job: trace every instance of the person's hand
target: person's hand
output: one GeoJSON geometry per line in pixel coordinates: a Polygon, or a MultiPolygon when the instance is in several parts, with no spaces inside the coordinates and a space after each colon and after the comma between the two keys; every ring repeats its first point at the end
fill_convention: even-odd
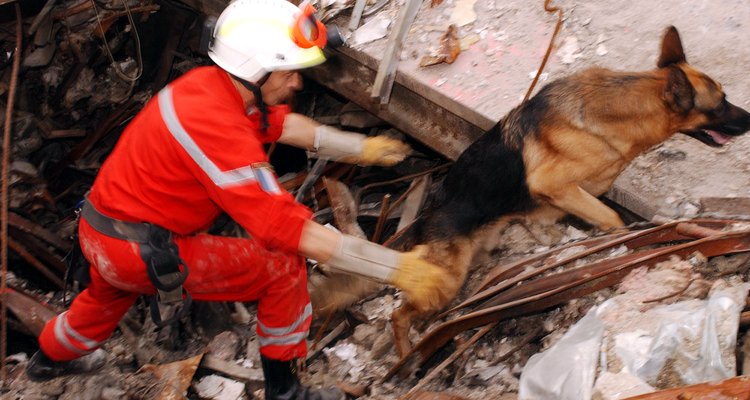
{"type": "Polygon", "coordinates": [[[356,162],[361,165],[369,165],[392,166],[404,160],[411,152],[411,147],[402,141],[384,136],[365,137],[362,148],[362,152],[359,158],[356,162]]]}
{"type": "Polygon", "coordinates": [[[421,257],[419,246],[415,250],[400,254],[396,268],[390,277],[389,282],[401,290],[407,295],[409,303],[421,312],[427,312],[436,311],[446,303],[448,291],[451,286],[448,281],[457,279],[451,276],[446,269],[425,260],[421,257]]]}
{"type": "Polygon", "coordinates": [[[328,125],[319,125],[315,130],[315,135],[313,148],[318,157],[335,161],[367,166],[371,165],[392,166],[404,160],[411,152],[410,146],[399,140],[383,136],[368,137],[363,134],[341,130],[328,125]]]}

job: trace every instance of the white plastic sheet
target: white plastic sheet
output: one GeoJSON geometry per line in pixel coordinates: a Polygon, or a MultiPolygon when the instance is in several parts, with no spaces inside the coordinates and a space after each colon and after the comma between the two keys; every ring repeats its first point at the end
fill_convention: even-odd
{"type": "MultiPolygon", "coordinates": [[[[644,313],[638,310],[644,304],[624,296],[614,297],[594,308],[549,349],[532,357],[522,372],[519,390],[519,400],[588,400],[592,398],[595,378],[605,373],[630,374],[635,382],[647,383],[657,388],[665,376],[682,381],[684,385],[729,378],[735,375],[734,352],[739,319],[750,284],[738,282],[731,284],[721,281],[712,289],[707,300],[694,299],[648,309],[644,313]],[[608,357],[616,357],[620,370],[608,371],[608,357]]],[[[603,398],[618,398],[616,393],[610,393],[603,398]]]]}
{"type": "Polygon", "coordinates": [[[569,330],[556,344],[546,351],[532,356],[527,363],[522,373],[519,390],[519,399],[551,399],[568,400],[591,399],[592,391],[604,326],[597,314],[596,307],[587,313],[585,317],[573,326],[569,330]]]}

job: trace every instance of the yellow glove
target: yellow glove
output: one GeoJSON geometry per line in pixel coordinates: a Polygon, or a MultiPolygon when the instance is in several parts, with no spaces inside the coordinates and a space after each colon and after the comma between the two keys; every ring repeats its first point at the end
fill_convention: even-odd
{"type": "Polygon", "coordinates": [[[391,274],[389,282],[400,289],[406,294],[411,305],[421,312],[436,311],[446,304],[448,292],[452,287],[449,281],[457,279],[449,275],[448,270],[420,258],[420,251],[417,249],[410,252],[400,254],[395,271],[391,274]]]}
{"type": "Polygon", "coordinates": [[[406,295],[410,303],[420,312],[436,311],[448,303],[456,290],[456,284],[462,283],[445,269],[422,258],[425,246],[417,246],[412,251],[403,253],[366,240],[349,235],[341,235],[335,250],[325,264],[334,269],[344,272],[351,273],[391,284],[402,290],[406,295]]]}
{"type": "Polygon", "coordinates": [[[363,141],[362,152],[357,163],[363,165],[369,165],[392,166],[404,160],[411,152],[411,147],[402,141],[383,136],[376,136],[372,137],[368,137],[363,141]]]}
{"type": "Polygon", "coordinates": [[[340,130],[331,126],[321,125],[315,129],[314,150],[318,157],[341,162],[364,165],[370,165],[391,166],[405,159],[411,152],[411,148],[402,141],[383,136],[368,137],[362,134],[340,130]]]}

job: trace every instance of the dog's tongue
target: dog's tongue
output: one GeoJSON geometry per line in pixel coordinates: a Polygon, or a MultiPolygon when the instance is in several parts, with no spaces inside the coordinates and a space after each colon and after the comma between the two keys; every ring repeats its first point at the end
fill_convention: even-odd
{"type": "Polygon", "coordinates": [[[718,132],[710,130],[706,130],[706,131],[712,138],[714,142],[720,145],[723,145],[727,143],[732,140],[732,137],[727,135],[722,134],[718,132]]]}

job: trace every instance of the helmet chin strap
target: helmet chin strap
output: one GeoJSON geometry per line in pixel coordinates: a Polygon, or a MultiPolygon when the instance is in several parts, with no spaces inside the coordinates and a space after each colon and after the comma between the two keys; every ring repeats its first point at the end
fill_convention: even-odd
{"type": "Polygon", "coordinates": [[[265,133],[269,127],[267,106],[263,100],[261,90],[261,86],[267,81],[271,74],[270,72],[259,79],[257,83],[252,83],[246,80],[240,78],[234,75],[231,75],[233,79],[237,80],[241,85],[252,92],[255,98],[255,105],[261,113],[261,132],[265,133]]]}

